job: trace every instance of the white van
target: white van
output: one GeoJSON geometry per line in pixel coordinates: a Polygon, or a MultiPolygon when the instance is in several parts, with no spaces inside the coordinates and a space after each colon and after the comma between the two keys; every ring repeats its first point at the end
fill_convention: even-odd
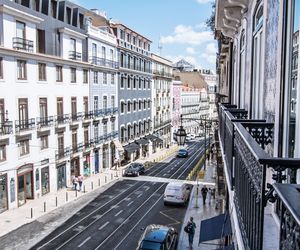
{"type": "Polygon", "coordinates": [[[170,203],[177,204],[187,204],[187,203],[189,199],[191,188],[191,186],[185,183],[170,182],[166,187],[164,194],[164,203],[165,205],[170,203]]]}

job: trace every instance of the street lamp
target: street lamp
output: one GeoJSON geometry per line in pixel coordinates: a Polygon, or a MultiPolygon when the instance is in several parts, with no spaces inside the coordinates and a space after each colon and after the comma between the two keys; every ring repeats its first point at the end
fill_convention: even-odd
{"type": "Polygon", "coordinates": [[[175,134],[177,142],[179,146],[183,146],[185,143],[186,137],[187,135],[185,130],[182,125],[181,125],[175,134]]]}

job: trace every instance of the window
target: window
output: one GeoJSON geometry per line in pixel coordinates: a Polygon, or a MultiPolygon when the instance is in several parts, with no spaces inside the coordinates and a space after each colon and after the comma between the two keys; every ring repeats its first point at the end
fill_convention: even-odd
{"type": "Polygon", "coordinates": [[[137,109],[137,102],[138,101],[134,100],[133,105],[133,111],[136,111],[137,109]]]}
{"type": "Polygon", "coordinates": [[[107,122],[103,123],[103,134],[106,135],[107,133],[107,122]]]}
{"type": "Polygon", "coordinates": [[[106,59],[106,48],[102,46],[102,58],[105,59],[106,59]]]}
{"type": "Polygon", "coordinates": [[[98,133],[99,129],[98,125],[94,125],[94,138],[98,138],[98,133]]]}
{"type": "Polygon", "coordinates": [[[98,96],[94,96],[94,111],[97,111],[99,109],[98,96]]]}
{"type": "Polygon", "coordinates": [[[131,78],[129,76],[127,79],[127,89],[130,89],[131,87],[131,78]]]}
{"type": "Polygon", "coordinates": [[[6,161],[6,145],[0,145],[0,162],[6,161]]]}
{"type": "Polygon", "coordinates": [[[144,84],[143,88],[146,89],[146,80],[144,80],[144,84]]]}
{"type": "Polygon", "coordinates": [[[120,88],[124,88],[125,77],[123,76],[121,76],[121,79],[120,88]]]}
{"type": "Polygon", "coordinates": [[[88,128],[90,127],[87,126],[85,127],[84,128],[84,142],[86,148],[89,144],[89,129],[88,128]]]}
{"type": "Polygon", "coordinates": [[[17,79],[20,80],[25,80],[27,79],[26,66],[26,61],[22,60],[17,60],[17,79]]]}
{"type": "Polygon", "coordinates": [[[121,101],[121,113],[124,113],[125,111],[125,105],[124,101],[121,101]]]}
{"type": "Polygon", "coordinates": [[[88,106],[88,98],[89,97],[85,96],[83,98],[83,109],[85,114],[87,114],[89,109],[88,106]]]}
{"type": "Polygon", "coordinates": [[[46,119],[45,119],[48,116],[47,107],[47,98],[39,98],[39,103],[40,113],[40,117],[43,118],[44,118],[44,119],[40,119],[45,122],[46,122],[46,119]]]}
{"type": "Polygon", "coordinates": [[[111,96],[111,107],[113,107],[114,109],[115,105],[115,96],[111,96]]]}
{"type": "Polygon", "coordinates": [[[103,73],[103,84],[107,84],[107,73],[103,73]]]}
{"type": "Polygon", "coordinates": [[[151,87],[151,82],[152,81],[148,80],[148,89],[152,88],[151,87]]]}
{"type": "Polygon", "coordinates": [[[0,57],[0,79],[3,79],[3,59],[4,58],[0,57]]]}
{"type": "Polygon", "coordinates": [[[115,120],[111,121],[111,131],[114,132],[115,130],[115,121],[113,121],[115,120]]]}
{"type": "Polygon", "coordinates": [[[64,111],[63,110],[63,97],[58,97],[57,100],[57,115],[59,120],[62,120],[63,118],[64,111]]]}
{"type": "Polygon", "coordinates": [[[123,40],[125,40],[125,34],[124,30],[120,30],[120,38],[123,40]]]}
{"type": "Polygon", "coordinates": [[[46,64],[44,63],[38,63],[38,69],[39,81],[46,81],[46,64]]]}
{"type": "Polygon", "coordinates": [[[42,149],[47,149],[48,147],[48,135],[44,136],[42,136],[40,137],[41,143],[41,149],[44,150],[42,149]]]}
{"type": "Polygon", "coordinates": [[[110,60],[113,61],[114,61],[114,53],[113,49],[110,49],[110,60]]]}
{"type": "Polygon", "coordinates": [[[133,88],[136,89],[136,78],[134,76],[133,81],[133,88]]]}
{"type": "Polygon", "coordinates": [[[26,98],[21,98],[18,100],[19,106],[19,116],[20,128],[27,128],[28,124],[28,99],[26,98]]]}
{"type": "MultiPolygon", "coordinates": [[[[26,34],[25,23],[18,21],[16,21],[16,37],[23,39],[27,38],[26,37],[26,34]]],[[[23,41],[20,42],[23,43],[23,41]]]]}
{"type": "Polygon", "coordinates": [[[131,100],[127,101],[127,112],[131,112],[131,101],[129,101],[131,100]]]}
{"type": "Polygon", "coordinates": [[[146,109],[146,100],[144,100],[144,109],[146,109]]]}
{"type": "Polygon", "coordinates": [[[92,63],[95,63],[97,58],[97,44],[93,43],[92,44],[92,59],[94,62],[92,63]]]}
{"type": "Polygon", "coordinates": [[[115,74],[111,74],[111,84],[114,85],[115,81],[115,74]]]}
{"type": "Polygon", "coordinates": [[[152,108],[151,107],[151,100],[148,100],[148,109],[152,108]]]}
{"type": "Polygon", "coordinates": [[[75,97],[71,97],[71,107],[72,119],[76,119],[77,117],[77,98],[75,97]]]}
{"type": "Polygon", "coordinates": [[[131,35],[127,33],[127,42],[129,42],[130,44],[131,40],[131,35]]]}
{"type": "Polygon", "coordinates": [[[94,71],[93,74],[93,82],[94,84],[98,84],[98,71],[94,71]]]}
{"type": "Polygon", "coordinates": [[[77,151],[77,130],[75,129],[73,130],[72,131],[72,147],[74,151],[77,151]]]}
{"type": "Polygon", "coordinates": [[[62,157],[64,154],[64,135],[63,133],[59,133],[58,136],[58,152],[60,157],[62,157]]]}
{"type": "Polygon", "coordinates": [[[70,68],[71,74],[71,83],[76,83],[76,68],[70,68]]]}
{"type": "Polygon", "coordinates": [[[133,36],[133,44],[136,45],[136,37],[133,36]]]}
{"type": "Polygon", "coordinates": [[[70,38],[70,51],[72,52],[76,52],[76,40],[72,38],[70,38]]]}
{"type": "Polygon", "coordinates": [[[142,102],[143,101],[139,100],[139,110],[143,109],[142,108],[142,102]]]}
{"type": "Polygon", "coordinates": [[[20,156],[26,155],[30,153],[29,146],[29,140],[22,140],[24,141],[20,141],[19,144],[19,150],[20,156]]]}
{"type": "Polygon", "coordinates": [[[139,80],[139,89],[141,89],[142,83],[141,84],[142,79],[140,77],[139,80]]]}
{"type": "Polygon", "coordinates": [[[62,82],[63,80],[63,72],[62,68],[63,70],[62,66],[56,66],[56,81],[58,82],[62,82]]]}
{"type": "Polygon", "coordinates": [[[88,83],[88,70],[84,69],[83,70],[83,83],[88,83]]]}
{"type": "Polygon", "coordinates": [[[103,109],[107,109],[108,101],[108,100],[107,96],[103,96],[103,109]]]}

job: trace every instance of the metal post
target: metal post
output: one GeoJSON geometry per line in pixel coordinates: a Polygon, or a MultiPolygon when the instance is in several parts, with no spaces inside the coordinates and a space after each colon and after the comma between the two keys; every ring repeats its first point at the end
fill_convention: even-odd
{"type": "Polygon", "coordinates": [[[93,182],[91,182],[91,190],[93,190],[93,182]]]}
{"type": "Polygon", "coordinates": [[[58,205],[58,199],[56,195],[56,201],[55,202],[57,208],[58,205]]]}
{"type": "Polygon", "coordinates": [[[199,189],[198,178],[198,174],[197,172],[197,176],[196,179],[197,177],[196,182],[197,180],[196,189],[196,201],[195,208],[199,208],[198,203],[198,199],[199,189]]]}
{"type": "Polygon", "coordinates": [[[107,176],[105,176],[105,183],[107,183],[107,176]]]}
{"type": "Polygon", "coordinates": [[[46,202],[44,202],[44,212],[46,212],[46,202]]]}
{"type": "Polygon", "coordinates": [[[68,202],[68,192],[66,192],[66,202],[68,202]]]}
{"type": "Polygon", "coordinates": [[[77,190],[75,190],[75,196],[77,199],[77,190]]]}
{"type": "Polygon", "coordinates": [[[98,180],[98,186],[100,186],[100,177],[98,180]]]}
{"type": "Polygon", "coordinates": [[[33,208],[31,208],[31,220],[33,217],[33,208]]]}

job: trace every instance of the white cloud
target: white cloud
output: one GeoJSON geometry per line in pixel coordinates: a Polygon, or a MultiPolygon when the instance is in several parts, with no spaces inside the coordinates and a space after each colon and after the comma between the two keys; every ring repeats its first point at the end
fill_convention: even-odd
{"type": "Polygon", "coordinates": [[[194,48],[190,47],[187,47],[186,50],[187,53],[190,54],[195,54],[196,53],[194,48]]]}
{"type": "Polygon", "coordinates": [[[216,62],[216,54],[217,50],[216,45],[215,43],[208,43],[206,47],[205,52],[201,54],[201,57],[206,60],[209,64],[215,64],[216,62]]]}
{"type": "Polygon", "coordinates": [[[206,42],[213,40],[212,32],[208,31],[195,31],[195,29],[191,26],[179,25],[175,27],[174,34],[172,35],[165,36],[161,37],[160,42],[162,44],[176,44],[174,43],[181,44],[186,44],[199,45],[206,42]]]}
{"type": "Polygon", "coordinates": [[[202,4],[206,4],[212,2],[214,2],[214,0],[195,0],[199,3],[202,4]]]}

